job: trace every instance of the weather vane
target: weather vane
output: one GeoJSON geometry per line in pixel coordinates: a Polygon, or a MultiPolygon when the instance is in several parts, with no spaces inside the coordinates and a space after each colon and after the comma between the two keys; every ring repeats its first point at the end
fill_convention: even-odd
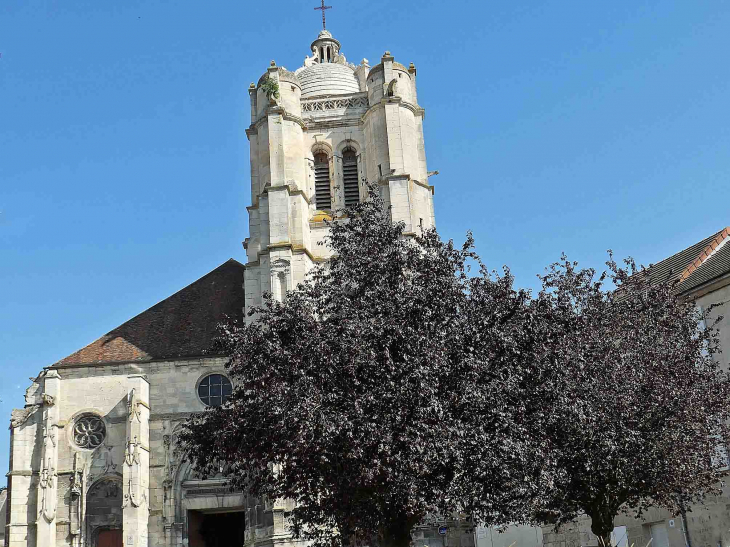
{"type": "Polygon", "coordinates": [[[326,30],[326,26],[325,11],[326,9],[330,9],[333,7],[331,6],[325,6],[325,0],[321,0],[321,7],[316,7],[313,9],[317,10],[321,10],[322,14],[322,18],[323,30],[326,30]]]}

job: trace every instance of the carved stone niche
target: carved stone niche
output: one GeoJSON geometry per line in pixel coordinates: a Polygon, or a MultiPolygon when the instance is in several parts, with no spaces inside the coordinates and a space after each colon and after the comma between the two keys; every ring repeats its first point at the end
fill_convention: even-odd
{"type": "Polygon", "coordinates": [[[292,290],[290,261],[283,259],[277,259],[272,261],[270,266],[271,278],[271,292],[276,300],[282,302],[286,300],[286,292],[292,290]]]}

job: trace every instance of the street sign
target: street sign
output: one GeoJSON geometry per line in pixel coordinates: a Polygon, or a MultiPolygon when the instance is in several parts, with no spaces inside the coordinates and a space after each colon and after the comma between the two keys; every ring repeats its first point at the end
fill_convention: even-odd
{"type": "Polygon", "coordinates": [[[446,535],[447,533],[447,526],[440,526],[438,530],[439,534],[442,535],[446,535]]]}

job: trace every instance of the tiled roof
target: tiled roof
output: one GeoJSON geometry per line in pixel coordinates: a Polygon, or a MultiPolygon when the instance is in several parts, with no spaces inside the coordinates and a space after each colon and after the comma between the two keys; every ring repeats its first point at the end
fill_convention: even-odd
{"type": "Polygon", "coordinates": [[[244,266],[235,260],[231,259],[193,283],[138,315],[80,350],[57,362],[55,366],[103,363],[145,361],[168,358],[201,356],[209,348],[216,333],[216,325],[227,316],[240,320],[244,303],[243,274],[244,266]]]}
{"type": "Polygon", "coordinates": [[[654,265],[651,269],[651,278],[655,280],[679,279],[678,293],[686,293],[706,283],[724,275],[730,273],[730,227],[728,227],[654,265]]]}
{"type": "MultiPolygon", "coordinates": [[[[694,270],[680,285],[680,292],[687,292],[700,286],[708,282],[730,273],[730,234],[727,234],[719,247],[708,257],[706,257],[700,267],[694,270]]],[[[726,232],[730,231],[730,229],[725,229],[726,232]]]]}

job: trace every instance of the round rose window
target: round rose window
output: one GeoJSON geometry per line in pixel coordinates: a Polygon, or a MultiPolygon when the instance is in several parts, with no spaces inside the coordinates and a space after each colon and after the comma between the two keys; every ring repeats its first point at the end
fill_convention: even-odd
{"type": "Polygon", "coordinates": [[[105,438],[106,432],[106,428],[103,420],[98,416],[91,414],[85,414],[76,419],[73,430],[74,443],[81,448],[89,449],[93,449],[101,445],[105,438]]]}
{"type": "Polygon", "coordinates": [[[221,406],[228,398],[232,392],[232,385],[229,379],[220,374],[210,374],[202,379],[198,386],[198,396],[203,403],[208,406],[221,406]]]}

